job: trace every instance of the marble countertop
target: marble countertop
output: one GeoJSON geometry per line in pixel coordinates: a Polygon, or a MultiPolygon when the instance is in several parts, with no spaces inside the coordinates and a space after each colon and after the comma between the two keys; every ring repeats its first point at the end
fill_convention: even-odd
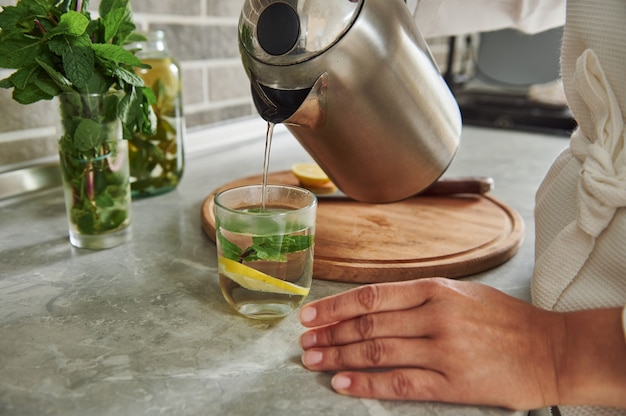
{"type": "MultiPolygon", "coordinates": [[[[57,188],[0,201],[0,414],[5,415],[353,415],[510,415],[519,413],[494,408],[456,406],[447,404],[364,400],[336,395],[330,388],[330,374],[309,372],[301,366],[297,338],[303,330],[294,314],[273,324],[245,319],[233,312],[222,296],[217,281],[215,246],[201,230],[200,208],[205,197],[222,184],[244,176],[261,174],[265,131],[261,128],[251,141],[233,140],[232,145],[210,146],[189,146],[184,177],[178,189],[165,195],[133,202],[133,241],[106,251],[77,250],[69,245],[62,189],[57,188]]],[[[488,284],[528,301],[533,259],[534,229],[533,219],[534,193],[556,155],[568,144],[566,138],[466,127],[463,132],[462,145],[446,176],[475,175],[495,178],[494,196],[517,210],[526,222],[526,238],[518,254],[502,266],[468,278],[488,284]]],[[[309,157],[285,129],[277,129],[271,155],[270,170],[282,170],[309,157]]],[[[349,284],[315,280],[309,300],[349,289],[349,284]]],[[[200,140],[225,133],[218,129],[194,134],[200,140]]],[[[220,143],[229,143],[229,137],[219,137],[220,143]]]]}

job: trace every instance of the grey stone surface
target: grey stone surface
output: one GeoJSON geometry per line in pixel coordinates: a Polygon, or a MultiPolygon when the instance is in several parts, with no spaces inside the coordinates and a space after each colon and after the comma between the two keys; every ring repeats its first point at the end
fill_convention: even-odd
{"type": "MultiPolygon", "coordinates": [[[[343,415],[517,415],[524,414],[495,408],[428,403],[363,400],[336,395],[330,388],[330,374],[309,372],[300,365],[297,338],[303,330],[293,314],[273,324],[249,320],[234,313],[222,297],[217,281],[215,245],[202,233],[200,211],[204,198],[220,185],[238,178],[261,173],[264,131],[259,131],[259,137],[243,146],[187,155],[186,172],[178,189],[162,196],[133,202],[133,241],[106,251],[87,251],[69,246],[62,189],[55,189],[0,202],[0,412],[3,416],[54,415],[343,415]]],[[[533,219],[534,193],[553,159],[568,142],[560,137],[466,128],[459,153],[446,176],[475,175],[494,176],[496,187],[492,194],[520,212],[526,221],[526,238],[518,254],[502,266],[466,279],[486,283],[527,301],[533,262],[533,219]]],[[[282,132],[275,137],[271,161],[271,170],[287,169],[292,163],[308,160],[308,156],[290,135],[282,132]]],[[[309,300],[346,290],[353,285],[315,280],[309,300]]]]}

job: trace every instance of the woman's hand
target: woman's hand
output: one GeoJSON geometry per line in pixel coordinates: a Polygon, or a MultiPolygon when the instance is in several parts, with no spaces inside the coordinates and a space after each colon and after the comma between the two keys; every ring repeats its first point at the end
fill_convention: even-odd
{"type": "Polygon", "coordinates": [[[537,408],[558,403],[559,397],[558,369],[565,338],[565,315],[539,309],[485,285],[445,279],[421,279],[405,282],[362,286],[358,288],[307,304],[300,312],[299,317],[304,326],[313,328],[301,335],[300,344],[305,351],[301,359],[307,368],[318,371],[341,371],[332,378],[333,387],[338,393],[367,398],[420,400],[499,406],[518,409],[537,408]]]}

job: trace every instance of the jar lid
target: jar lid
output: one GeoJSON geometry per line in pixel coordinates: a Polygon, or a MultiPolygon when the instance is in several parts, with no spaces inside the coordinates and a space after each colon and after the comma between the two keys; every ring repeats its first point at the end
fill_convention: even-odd
{"type": "Polygon", "coordinates": [[[272,65],[290,65],[308,60],[322,53],[336,43],[349,29],[357,18],[364,0],[246,0],[243,6],[239,24],[239,41],[245,51],[257,60],[272,65]]]}

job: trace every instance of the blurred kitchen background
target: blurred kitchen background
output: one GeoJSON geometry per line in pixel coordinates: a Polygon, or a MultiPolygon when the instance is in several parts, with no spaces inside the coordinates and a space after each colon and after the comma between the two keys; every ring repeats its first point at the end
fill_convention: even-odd
{"type": "MultiPolygon", "coordinates": [[[[243,0],[131,0],[135,22],[140,30],[164,30],[170,52],[180,61],[182,69],[184,111],[188,132],[194,132],[206,127],[243,118],[258,117],[253,106],[249,90],[249,83],[240,62],[237,39],[238,17],[243,0]]],[[[12,101],[10,90],[0,89],[0,170],[35,160],[56,156],[55,112],[54,102],[44,101],[26,107],[12,101]]],[[[426,39],[442,72],[451,85],[466,90],[467,80],[473,76],[480,38],[479,34],[469,34],[452,39],[448,38],[426,39]]],[[[546,63],[554,78],[558,78],[558,46],[561,34],[557,31],[550,36],[553,42],[546,52],[547,58],[531,51],[531,61],[546,63]]],[[[16,5],[17,0],[0,0],[0,6],[16,5]]],[[[497,88],[507,87],[520,88],[505,80],[497,88]]],[[[0,69],[0,80],[11,74],[9,70],[0,69]]],[[[90,2],[90,9],[96,12],[99,2],[95,0],[90,2]]],[[[471,95],[468,100],[473,104],[481,99],[471,95]]],[[[216,137],[202,137],[207,141],[225,139],[216,137]]],[[[504,105],[500,103],[496,107],[501,111],[504,105]]],[[[537,43],[545,45],[545,38],[537,43]]],[[[522,55],[521,61],[530,61],[522,55]]],[[[555,95],[559,96],[558,84],[555,95]]],[[[523,43],[527,36],[522,35],[523,43]]],[[[505,123],[511,120],[497,121],[505,123]]],[[[513,54],[519,57],[519,52],[513,54]]]]}

